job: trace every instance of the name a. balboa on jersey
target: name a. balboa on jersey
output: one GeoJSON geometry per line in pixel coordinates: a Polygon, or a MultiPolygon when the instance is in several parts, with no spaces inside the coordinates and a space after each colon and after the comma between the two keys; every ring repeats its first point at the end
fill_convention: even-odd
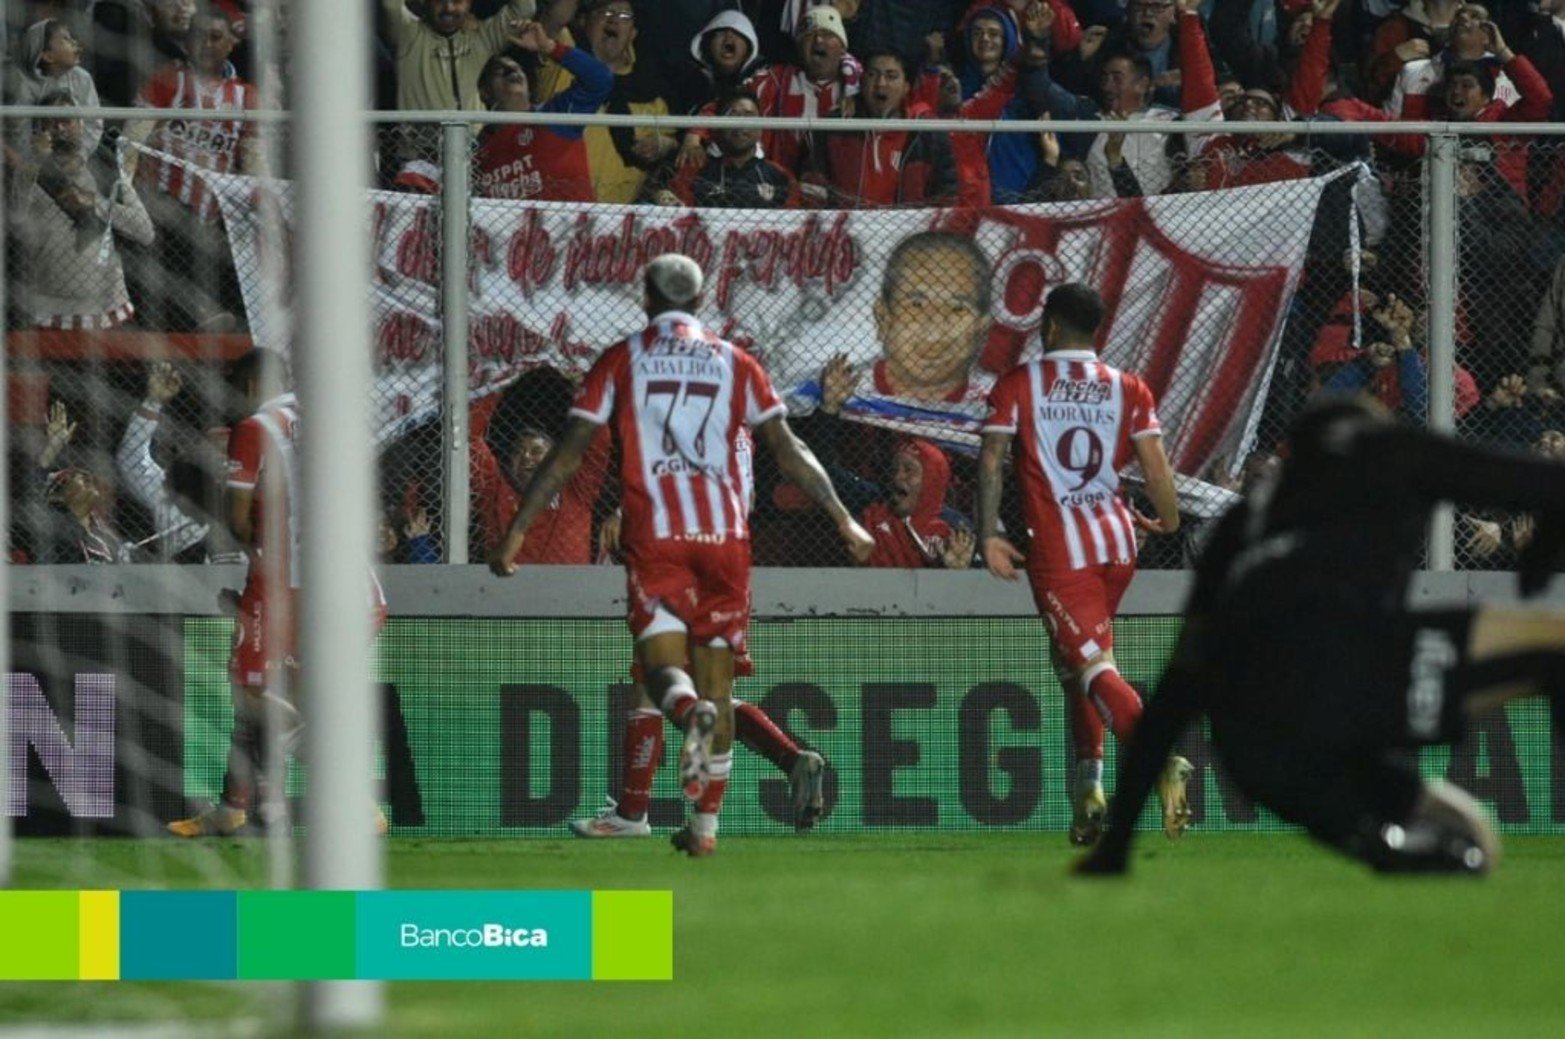
{"type": "Polygon", "coordinates": [[[720,381],[725,373],[724,365],[710,356],[644,356],[636,360],[636,374],[647,376],[657,376],[698,377],[720,381]]]}

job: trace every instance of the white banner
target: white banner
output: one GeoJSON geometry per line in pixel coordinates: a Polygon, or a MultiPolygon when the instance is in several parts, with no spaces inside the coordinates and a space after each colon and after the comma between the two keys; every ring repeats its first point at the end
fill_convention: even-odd
{"type": "MultiPolygon", "coordinates": [[[[983,210],[776,211],[712,210],[473,200],[469,271],[470,377],[475,397],[498,389],[539,364],[579,373],[605,346],[642,327],[640,271],[649,257],[674,249],[698,259],[708,276],[701,318],[757,355],[797,412],[818,402],[820,370],[838,352],[859,368],[862,379],[843,412],[851,418],[926,435],[970,451],[993,374],[1038,353],[1040,300],[1052,284],[1081,279],[1099,287],[1109,308],[1099,347],[1106,361],[1146,376],[1158,398],[1170,454],[1179,472],[1202,476],[1215,459],[1237,459],[1254,434],[1289,304],[1297,288],[1320,195],[1332,176],[1224,191],[983,210]]],[[[440,199],[373,192],[375,338],[380,436],[388,437],[436,415],[442,378],[439,300],[440,199]]],[[[214,175],[256,343],[286,350],[291,288],[265,226],[289,227],[288,186],[214,175]],[[272,198],[279,220],[263,219],[272,198]]]]}

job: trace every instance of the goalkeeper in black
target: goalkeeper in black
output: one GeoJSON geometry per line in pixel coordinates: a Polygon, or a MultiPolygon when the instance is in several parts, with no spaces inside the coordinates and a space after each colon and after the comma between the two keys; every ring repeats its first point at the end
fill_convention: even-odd
{"type": "Polygon", "coordinates": [[[1440,501],[1537,513],[1537,533],[1522,555],[1519,579],[1524,596],[1542,590],[1565,541],[1565,468],[1555,462],[1476,447],[1420,430],[1396,425],[1370,401],[1337,399],[1309,409],[1295,426],[1284,466],[1221,520],[1199,564],[1180,642],[1125,756],[1106,834],[1076,869],[1084,874],[1125,871],[1135,822],[1181,732],[1205,714],[1219,760],[1244,794],[1328,845],[1386,872],[1487,872],[1495,863],[1499,844],[1477,803],[1462,790],[1418,774],[1417,747],[1459,741],[1466,719],[1521,695],[1550,695],[1555,726],[1565,724],[1565,615],[1520,606],[1485,604],[1466,609],[1414,611],[1404,604],[1433,507],[1440,501]]]}

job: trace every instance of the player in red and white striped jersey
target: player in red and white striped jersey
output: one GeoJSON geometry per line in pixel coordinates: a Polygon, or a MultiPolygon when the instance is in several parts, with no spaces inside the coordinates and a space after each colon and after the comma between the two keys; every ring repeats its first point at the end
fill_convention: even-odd
{"type": "MultiPolygon", "coordinates": [[[[1123,745],[1130,737],[1143,708],[1137,692],[1118,674],[1113,655],[1113,616],[1135,569],[1137,527],[1154,532],[1171,532],[1179,526],[1178,502],[1152,393],[1140,378],[1099,361],[1093,343],[1105,309],[1098,292],[1081,283],[1066,283],[1052,290],[1043,308],[1043,358],[1019,366],[1001,378],[991,392],[980,460],[979,539],[985,563],[994,575],[1013,581],[1024,563],[1035,601],[1050,631],[1057,668],[1066,693],[1077,771],[1073,801],[1072,842],[1086,844],[1096,841],[1106,809],[1101,777],[1105,724],[1123,745]],[[1032,540],[1025,556],[997,530],[1003,464],[1016,441],[1016,466],[1032,540]],[[1138,461],[1158,517],[1144,517],[1122,499],[1119,473],[1138,461]]],[[[1171,781],[1190,767],[1179,758],[1171,766],[1171,781]]],[[[1182,779],[1168,796],[1183,803],[1182,779]]]]}
{"type": "MultiPolygon", "coordinates": [[[[234,362],[228,373],[229,386],[243,401],[247,415],[233,426],[228,439],[227,515],[235,538],[246,548],[249,564],[245,586],[237,599],[234,641],[229,668],[235,714],[221,801],[203,814],[169,823],[170,832],[186,837],[233,833],[243,827],[265,768],[266,710],[276,710],[285,730],[277,735],[292,743],[303,722],[278,680],[297,671],[296,644],[300,546],[298,428],[298,402],[287,389],[286,360],[277,352],[257,347],[234,362]]],[[[384,624],[388,609],[382,588],[372,572],[370,598],[376,632],[384,624]]]]}
{"type": "Polygon", "coordinates": [[[492,571],[501,577],[512,575],[529,526],[574,472],[600,427],[610,425],[620,446],[623,493],[621,543],[628,573],[629,623],[649,694],[643,705],[671,709],[694,693],[703,699],[692,709],[680,766],[686,794],[697,803],[690,822],[674,836],[675,847],[697,857],[715,851],[718,813],[730,770],[734,723],[731,697],[735,655],[744,653],[750,606],[748,509],[737,442],[744,426],[775,455],[781,472],[830,514],[853,556],[866,558],[874,542],[843,506],[820,464],[788,427],[781,402],[760,365],[744,351],[707,330],[694,315],[701,305],[702,269],[690,258],[668,253],[650,262],[644,276],[644,305],[651,324],[603,352],[580,387],[567,429],[528,485],[506,537],[489,558],[492,571]]]}

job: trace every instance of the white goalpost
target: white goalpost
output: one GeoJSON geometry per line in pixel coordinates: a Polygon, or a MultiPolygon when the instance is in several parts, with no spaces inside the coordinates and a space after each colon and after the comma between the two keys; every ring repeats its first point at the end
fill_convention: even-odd
{"type": "MultiPolygon", "coordinates": [[[[369,106],[369,23],[362,3],[308,3],[296,8],[294,73],[299,325],[292,351],[302,413],[302,513],[314,521],[304,526],[300,635],[308,792],[305,804],[304,887],[354,891],[382,886],[382,849],[374,831],[373,740],[377,723],[370,688],[370,582],[373,464],[365,387],[371,385],[370,344],[371,313],[364,281],[370,266],[367,196],[370,148],[365,113],[369,106]]],[[[383,1016],[383,987],[377,982],[309,982],[304,998],[305,1025],[312,1030],[374,1026],[383,1016]]]]}
{"type": "MultiPolygon", "coordinates": [[[[8,677],[4,699],[0,701],[0,889],[10,886],[13,855],[13,824],[10,812],[9,687],[11,635],[10,610],[10,563],[0,564],[0,673],[8,677]]],[[[6,394],[0,393],[0,485],[9,487],[9,418],[6,394]]],[[[7,306],[6,207],[0,204],[0,326],[6,321],[7,306]]],[[[9,529],[10,519],[9,493],[0,497],[0,529],[9,529]]],[[[9,366],[7,350],[0,350],[0,386],[6,385],[9,366]]],[[[4,163],[0,163],[0,201],[6,198],[6,171],[4,163]]],[[[0,140],[10,130],[4,120],[0,120],[0,140]]]]}

